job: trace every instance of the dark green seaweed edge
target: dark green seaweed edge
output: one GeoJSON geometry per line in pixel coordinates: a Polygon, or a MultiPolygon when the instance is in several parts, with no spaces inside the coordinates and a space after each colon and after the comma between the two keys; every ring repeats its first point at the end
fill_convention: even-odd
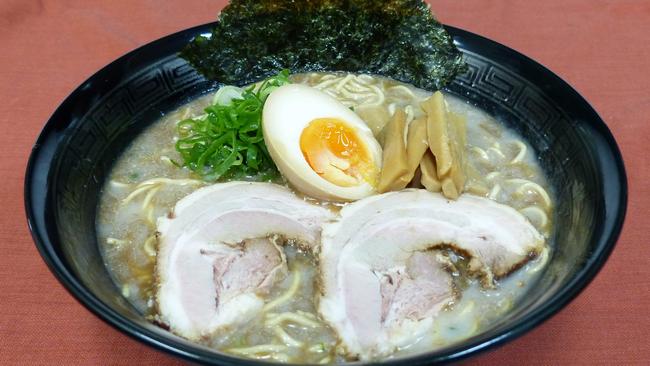
{"type": "Polygon", "coordinates": [[[289,69],[294,73],[318,71],[340,71],[381,75],[432,91],[441,89],[466,69],[462,54],[453,43],[452,39],[442,25],[436,20],[425,2],[418,0],[233,0],[221,13],[210,37],[197,36],[179,54],[206,78],[226,84],[245,85],[276,74],[281,69],[289,69]]]}

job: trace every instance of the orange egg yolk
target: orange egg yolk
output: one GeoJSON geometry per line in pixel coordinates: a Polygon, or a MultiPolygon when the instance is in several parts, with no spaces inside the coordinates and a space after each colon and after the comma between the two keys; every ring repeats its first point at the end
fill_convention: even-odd
{"type": "Polygon", "coordinates": [[[342,120],[334,118],[320,118],[311,121],[303,131],[300,138],[300,147],[303,154],[312,169],[323,178],[336,185],[344,187],[358,186],[364,182],[376,186],[378,175],[378,170],[373,162],[373,158],[366,145],[360,138],[354,128],[342,120]]]}

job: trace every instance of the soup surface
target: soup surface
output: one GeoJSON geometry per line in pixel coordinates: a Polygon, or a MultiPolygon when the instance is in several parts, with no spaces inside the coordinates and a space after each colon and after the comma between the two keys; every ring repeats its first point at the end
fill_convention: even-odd
{"type": "MultiPolygon", "coordinates": [[[[208,184],[188,170],[174,165],[180,159],[175,147],[177,122],[185,118],[199,116],[214,97],[210,93],[165,116],[136,138],[116,162],[103,189],[100,201],[97,222],[98,241],[107,267],[126,298],[152,321],[156,321],[155,283],[155,269],[157,249],[156,219],[167,214],[181,198],[208,184]]],[[[315,255],[289,242],[283,245],[289,272],[285,278],[273,285],[265,300],[267,304],[257,318],[236,329],[228,329],[201,340],[207,346],[236,355],[286,362],[315,363],[349,362],[336,334],[319,316],[314,301],[318,287],[318,265],[315,255]]],[[[514,208],[526,217],[540,233],[549,239],[552,231],[553,203],[550,188],[531,147],[513,131],[479,109],[447,94],[445,98],[450,110],[465,117],[467,122],[467,144],[464,149],[467,160],[466,193],[486,197],[514,208]]],[[[390,357],[436,349],[477,334],[488,328],[517,302],[535,282],[548,257],[550,248],[547,242],[547,248],[537,257],[515,272],[497,281],[495,288],[485,288],[477,278],[467,275],[463,253],[446,250],[447,257],[456,265],[453,275],[454,286],[460,294],[457,301],[448,305],[436,319],[434,332],[399,350],[390,357]]],[[[291,81],[308,85],[326,92],[357,113],[368,125],[381,142],[382,129],[396,109],[405,109],[407,123],[423,115],[420,102],[430,96],[430,92],[388,79],[365,75],[320,73],[294,75],[291,81]]],[[[346,204],[326,202],[303,196],[308,201],[337,212],[346,204]]]]}

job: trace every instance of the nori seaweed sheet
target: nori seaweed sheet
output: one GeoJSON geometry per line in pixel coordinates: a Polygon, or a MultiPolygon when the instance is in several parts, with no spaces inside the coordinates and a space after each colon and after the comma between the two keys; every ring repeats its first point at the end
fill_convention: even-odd
{"type": "Polygon", "coordinates": [[[294,72],[319,71],[344,71],[382,75],[433,91],[442,88],[466,68],[461,54],[444,28],[433,16],[428,6],[420,0],[233,0],[222,11],[210,38],[198,36],[179,54],[207,78],[227,84],[243,85],[269,77],[285,67],[294,72]]]}

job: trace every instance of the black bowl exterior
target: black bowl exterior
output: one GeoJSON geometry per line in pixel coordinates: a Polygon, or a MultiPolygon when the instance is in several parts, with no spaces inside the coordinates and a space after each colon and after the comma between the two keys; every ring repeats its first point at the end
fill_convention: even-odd
{"type": "MultiPolygon", "coordinates": [[[[95,229],[95,220],[98,198],[105,178],[115,160],[134,136],[167,112],[219,86],[204,79],[175,54],[194,36],[210,32],[211,23],[166,37],[127,54],[92,76],[66,99],[47,123],[34,147],[27,169],[25,188],[26,207],[29,226],[39,251],[54,274],[81,303],[101,318],[131,336],[153,346],[192,361],[211,364],[259,363],[225,355],[187,341],[151,324],[125,300],[107,272],[98,248],[95,229]]],[[[535,149],[554,189],[556,211],[552,258],[537,284],[506,316],[483,333],[450,347],[416,356],[391,360],[386,363],[421,364],[457,360],[519,335],[551,316],[577,295],[597,273],[613,248],[622,226],[627,202],[627,182],[620,153],[611,134],[599,116],[577,92],[547,69],[513,50],[476,35],[454,28],[448,28],[458,46],[464,53],[470,69],[446,90],[492,114],[523,135],[535,149]]]]}

